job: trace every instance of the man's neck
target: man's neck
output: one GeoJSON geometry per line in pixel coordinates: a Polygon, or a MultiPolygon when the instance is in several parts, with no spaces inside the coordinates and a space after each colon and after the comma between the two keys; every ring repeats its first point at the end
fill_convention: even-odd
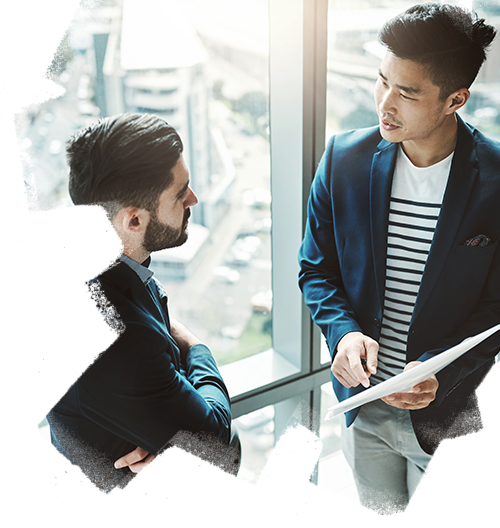
{"type": "Polygon", "coordinates": [[[401,145],[406,155],[416,167],[428,167],[435,164],[449,156],[455,149],[458,131],[458,125],[455,113],[444,122],[442,127],[439,128],[438,133],[427,139],[422,141],[403,141],[401,145]]]}
{"type": "Polygon", "coordinates": [[[124,246],[123,254],[125,255],[131,259],[141,264],[150,256],[150,252],[147,252],[143,247],[133,248],[125,248],[124,246]]]}

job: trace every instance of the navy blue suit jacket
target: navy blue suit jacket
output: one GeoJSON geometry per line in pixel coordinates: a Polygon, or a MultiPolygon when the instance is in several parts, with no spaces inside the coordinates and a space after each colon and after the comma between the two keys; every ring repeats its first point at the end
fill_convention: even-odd
{"type": "MultiPolygon", "coordinates": [[[[314,320],[322,330],[333,358],[339,341],[347,332],[360,331],[378,341],[380,335],[385,281],[389,206],[392,179],[398,146],[382,139],[377,127],[345,133],[332,137],[323,156],[312,184],[305,235],[299,254],[300,268],[299,283],[314,320]]],[[[465,123],[458,117],[458,139],[440,215],[412,317],[407,341],[407,361],[424,361],[463,340],[500,322],[500,251],[498,247],[500,235],[500,144],[489,139],[465,123]],[[490,236],[491,242],[487,247],[466,247],[464,241],[480,234],[490,236]]],[[[500,347],[500,335],[494,335],[436,375],[439,383],[436,399],[428,408],[410,412],[418,441],[427,452],[432,453],[443,438],[458,436],[481,427],[474,391],[490,367],[500,347]]],[[[347,390],[332,376],[335,393],[341,401],[365,389],[361,386],[347,390]]],[[[347,426],[352,423],[359,409],[346,414],[347,426]]]]}
{"type": "Polygon", "coordinates": [[[90,283],[99,284],[107,300],[100,299],[101,310],[109,315],[111,304],[119,317],[120,334],[112,345],[87,369],[49,413],[48,418],[55,445],[74,463],[78,465],[96,484],[105,489],[124,484],[123,480],[132,475],[128,468],[117,472],[112,465],[114,461],[139,446],[154,454],[158,453],[170,442],[179,443],[184,447],[193,443],[193,435],[186,439],[185,432],[197,433],[206,451],[208,442],[216,449],[227,447],[230,435],[231,414],[229,395],[212,355],[205,345],[195,345],[182,355],[170,332],[165,298],[163,317],[143,282],[135,272],[123,262],[119,262],[90,283]]]}

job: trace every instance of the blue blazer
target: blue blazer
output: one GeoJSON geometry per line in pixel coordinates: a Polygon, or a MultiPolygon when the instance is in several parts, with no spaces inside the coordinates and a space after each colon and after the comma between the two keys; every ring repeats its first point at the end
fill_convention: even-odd
{"type": "MultiPolygon", "coordinates": [[[[121,332],[116,340],[81,376],[48,414],[53,442],[60,451],[76,464],[100,487],[107,491],[117,485],[123,486],[133,475],[128,468],[116,471],[113,466],[114,461],[139,446],[154,454],[159,452],[170,443],[176,443],[200,456],[202,451],[227,449],[230,436],[231,413],[228,393],[212,355],[205,345],[194,345],[183,355],[170,334],[166,298],[162,299],[163,307],[157,306],[139,276],[123,262],[119,262],[99,276],[97,281],[107,299],[97,299],[104,314],[110,314],[110,304],[114,307],[121,321],[117,326],[121,332]]],[[[108,322],[113,325],[113,319],[108,317],[108,322]]]]}
{"type": "MultiPolygon", "coordinates": [[[[312,184],[304,239],[299,254],[300,270],[299,283],[314,320],[322,330],[333,358],[338,341],[348,332],[360,331],[376,340],[380,337],[385,281],[389,204],[392,180],[398,145],[382,139],[378,127],[348,132],[332,137],[323,156],[312,184]]],[[[498,247],[500,235],[500,144],[487,138],[458,117],[458,139],[440,215],[410,325],[407,346],[407,362],[415,360],[423,361],[500,322],[500,251],[498,247]],[[492,240],[487,247],[471,247],[462,245],[466,240],[481,233],[492,240]]],[[[493,358],[500,348],[500,335],[496,334],[437,374],[439,385],[435,401],[425,409],[410,412],[418,441],[427,452],[432,453],[442,439],[461,435],[481,427],[474,390],[493,363],[493,358]]],[[[347,390],[332,376],[335,393],[341,401],[365,389],[361,386],[347,390]]],[[[346,414],[346,422],[349,427],[360,408],[346,414]]]]}

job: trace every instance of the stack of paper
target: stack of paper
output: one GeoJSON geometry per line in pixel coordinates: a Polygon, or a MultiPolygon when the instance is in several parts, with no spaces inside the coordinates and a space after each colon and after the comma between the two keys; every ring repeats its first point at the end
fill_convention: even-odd
{"type": "Polygon", "coordinates": [[[466,339],[457,345],[416,366],[347,399],[328,409],[325,420],[329,420],[338,415],[349,411],[359,406],[384,397],[397,392],[406,392],[417,384],[427,379],[432,375],[437,373],[462,355],[493,334],[500,330],[500,324],[474,336],[466,339]]]}

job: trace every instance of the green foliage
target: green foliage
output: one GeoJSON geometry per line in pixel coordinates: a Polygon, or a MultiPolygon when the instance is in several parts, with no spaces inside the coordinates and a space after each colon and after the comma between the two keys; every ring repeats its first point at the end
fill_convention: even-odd
{"type": "Polygon", "coordinates": [[[266,95],[261,92],[247,92],[238,99],[233,101],[232,105],[233,111],[241,113],[247,113],[255,122],[261,117],[266,115],[268,110],[268,103],[266,95]]]}
{"type": "Polygon", "coordinates": [[[251,134],[258,133],[268,140],[268,98],[266,94],[262,92],[256,91],[244,93],[242,96],[236,99],[231,99],[224,96],[223,89],[223,80],[216,80],[213,84],[213,95],[214,99],[221,101],[232,111],[236,120],[242,128],[247,134],[251,134]]]}
{"type": "Polygon", "coordinates": [[[38,83],[41,87],[45,82],[49,74],[62,72],[68,63],[73,57],[73,52],[68,43],[68,34],[51,22],[35,22],[32,24],[33,34],[33,40],[35,47],[36,66],[38,73],[38,83]]]}
{"type": "Polygon", "coordinates": [[[235,348],[229,352],[217,350],[212,350],[219,366],[231,363],[235,361],[243,359],[264,351],[272,347],[271,323],[272,319],[271,314],[253,313],[249,320],[243,333],[239,339],[235,348]]]}

